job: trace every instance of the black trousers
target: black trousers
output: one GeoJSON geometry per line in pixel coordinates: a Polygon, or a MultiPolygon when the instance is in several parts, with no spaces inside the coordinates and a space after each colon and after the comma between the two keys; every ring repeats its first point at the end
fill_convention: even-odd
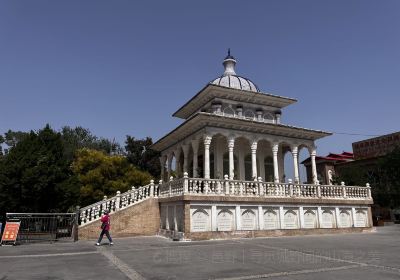
{"type": "Polygon", "coordinates": [[[111,244],[112,240],[112,239],[110,235],[108,230],[102,229],[101,233],[98,240],[98,243],[100,243],[104,235],[105,234],[110,242],[111,244]]]}

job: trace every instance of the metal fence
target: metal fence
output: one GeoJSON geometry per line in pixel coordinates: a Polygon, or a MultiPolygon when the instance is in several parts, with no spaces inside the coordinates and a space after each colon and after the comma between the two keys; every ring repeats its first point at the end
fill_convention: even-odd
{"type": "Polygon", "coordinates": [[[76,213],[7,213],[6,216],[7,221],[20,221],[20,229],[17,238],[17,242],[21,243],[25,243],[45,241],[77,241],[77,232],[78,222],[76,213]]]}

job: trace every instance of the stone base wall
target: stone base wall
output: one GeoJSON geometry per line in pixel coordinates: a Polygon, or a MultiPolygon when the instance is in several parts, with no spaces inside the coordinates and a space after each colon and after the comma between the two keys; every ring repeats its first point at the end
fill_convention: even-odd
{"type": "Polygon", "coordinates": [[[374,231],[375,228],[367,227],[365,228],[345,228],[323,229],[306,229],[284,230],[268,230],[246,231],[215,232],[210,231],[208,232],[193,232],[185,233],[184,236],[185,239],[189,239],[193,241],[220,239],[250,238],[265,237],[274,237],[289,236],[304,235],[327,234],[359,233],[368,232],[374,231]]]}
{"type": "MultiPolygon", "coordinates": [[[[111,228],[110,233],[112,237],[148,236],[156,235],[160,228],[160,213],[158,200],[154,198],[150,198],[139,203],[128,207],[124,209],[111,214],[111,228]]],[[[97,239],[99,236],[101,229],[100,230],[101,222],[97,221],[92,223],[85,225],[79,227],[79,239],[97,239]]]]}

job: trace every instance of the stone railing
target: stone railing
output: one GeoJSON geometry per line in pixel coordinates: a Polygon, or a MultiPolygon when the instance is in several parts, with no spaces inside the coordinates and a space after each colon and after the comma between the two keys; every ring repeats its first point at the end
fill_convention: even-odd
{"type": "Polygon", "coordinates": [[[371,189],[369,183],[365,187],[353,186],[346,186],[342,181],[342,185],[296,184],[291,182],[285,183],[263,182],[261,178],[256,181],[251,181],[229,180],[227,174],[224,179],[215,179],[189,178],[186,172],[183,178],[175,180],[171,179],[169,182],[165,183],[160,182],[159,189],[159,197],[170,197],[180,195],[211,195],[234,196],[272,197],[303,198],[326,199],[354,199],[367,200],[371,199],[371,189]]]}
{"type": "Polygon", "coordinates": [[[132,187],[132,189],[121,194],[119,190],[114,197],[107,199],[106,195],[103,200],[93,204],[80,209],[80,225],[84,225],[91,222],[98,220],[106,209],[112,213],[120,210],[144,200],[145,200],[151,197],[157,197],[158,193],[158,185],[155,185],[152,179],[149,184],[138,188],[132,187]]]}
{"type": "Polygon", "coordinates": [[[342,185],[325,185],[303,184],[285,183],[263,182],[261,178],[256,181],[251,181],[229,180],[227,175],[222,179],[189,178],[186,172],[183,177],[175,180],[171,177],[169,182],[163,183],[161,180],[157,186],[152,179],[148,185],[137,188],[133,187],[128,191],[123,193],[117,192],[116,196],[108,199],[106,197],[101,201],[80,209],[80,225],[84,225],[97,220],[101,217],[102,213],[107,209],[112,213],[152,197],[171,197],[185,195],[207,195],[230,196],[294,198],[329,199],[348,199],[371,200],[371,189],[368,183],[366,187],[352,186],[346,186],[342,181],[342,185]]]}

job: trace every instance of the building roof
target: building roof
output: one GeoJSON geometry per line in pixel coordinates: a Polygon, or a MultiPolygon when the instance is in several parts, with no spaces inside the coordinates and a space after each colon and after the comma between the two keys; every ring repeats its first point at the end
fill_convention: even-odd
{"type": "MultiPolygon", "coordinates": [[[[326,161],[334,163],[339,162],[343,162],[352,161],[354,158],[353,153],[349,152],[342,152],[341,154],[331,153],[330,153],[326,156],[316,156],[316,161],[326,161]]],[[[312,160],[311,159],[309,156],[308,158],[301,162],[301,164],[310,164],[308,163],[312,160]]]]}
{"type": "Polygon", "coordinates": [[[246,131],[261,134],[267,134],[272,136],[297,138],[311,140],[319,139],[332,134],[332,133],[319,130],[315,130],[299,127],[281,124],[267,123],[255,120],[251,120],[230,116],[226,116],[202,112],[197,112],[176,128],[152,145],[152,149],[159,151],[165,150],[174,145],[178,142],[183,140],[204,129],[213,128],[223,128],[228,129],[231,131],[246,131]]]}
{"type": "Polygon", "coordinates": [[[250,79],[240,76],[236,74],[235,67],[237,62],[235,58],[230,54],[230,50],[229,48],[227,57],[223,60],[224,69],[224,73],[219,77],[211,81],[210,84],[212,84],[226,87],[231,88],[243,90],[257,92],[261,92],[258,88],[250,79]]]}

